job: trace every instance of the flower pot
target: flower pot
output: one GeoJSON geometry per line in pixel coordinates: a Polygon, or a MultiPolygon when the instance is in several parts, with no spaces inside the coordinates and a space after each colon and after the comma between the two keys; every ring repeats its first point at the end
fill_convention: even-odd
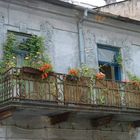
{"type": "Polygon", "coordinates": [[[76,76],[70,75],[67,75],[66,78],[66,80],[74,82],[76,82],[80,79],[76,76]]]}
{"type": "Polygon", "coordinates": [[[24,73],[26,73],[34,75],[41,75],[43,73],[39,70],[31,67],[22,67],[21,71],[24,73]]]}

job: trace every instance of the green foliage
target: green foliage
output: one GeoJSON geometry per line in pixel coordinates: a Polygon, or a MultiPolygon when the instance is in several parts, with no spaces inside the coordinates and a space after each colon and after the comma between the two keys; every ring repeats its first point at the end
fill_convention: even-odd
{"type": "Polygon", "coordinates": [[[35,35],[33,35],[27,39],[26,42],[22,43],[23,44],[20,44],[19,48],[22,50],[27,51],[29,52],[25,58],[24,62],[25,66],[28,66],[36,68],[40,67],[42,65],[47,62],[47,63],[50,62],[48,55],[44,55],[45,45],[44,46],[44,41],[42,37],[39,37],[35,35]]]}
{"type": "Polygon", "coordinates": [[[27,38],[27,40],[19,44],[18,49],[30,52],[30,56],[31,55],[35,56],[38,55],[38,51],[39,53],[43,53],[44,47],[44,42],[42,37],[39,37],[35,35],[30,36],[32,37],[27,38]]]}
{"type": "Polygon", "coordinates": [[[29,67],[38,68],[45,64],[46,63],[51,63],[51,61],[48,55],[39,54],[37,55],[33,56],[35,55],[33,55],[25,57],[24,64],[24,65],[29,67]]]}
{"type": "Polygon", "coordinates": [[[13,33],[8,33],[6,42],[5,43],[3,49],[3,54],[4,52],[3,58],[0,62],[0,73],[2,73],[8,69],[12,67],[15,67],[17,62],[16,53],[17,50],[19,50],[27,52],[24,61],[24,66],[28,66],[36,68],[38,68],[42,65],[46,63],[50,63],[50,59],[49,59],[48,55],[44,54],[45,47],[43,38],[41,37],[35,36],[37,35],[32,35],[21,43],[22,42],[17,42],[16,37],[13,33]]]}
{"type": "Polygon", "coordinates": [[[10,33],[7,35],[7,39],[4,45],[3,50],[4,55],[2,60],[0,62],[0,73],[2,73],[11,67],[15,67],[16,63],[15,54],[13,53],[14,49],[14,46],[16,42],[16,38],[15,38],[14,34],[10,33]]]}
{"type": "Polygon", "coordinates": [[[121,52],[120,51],[116,58],[117,65],[118,63],[121,67],[123,59],[122,58],[121,52]]]}
{"type": "Polygon", "coordinates": [[[96,70],[93,68],[88,67],[87,65],[83,64],[79,69],[80,76],[88,77],[92,77],[96,74],[96,70]]]}
{"type": "Polygon", "coordinates": [[[129,81],[130,80],[136,82],[140,82],[140,77],[136,77],[138,76],[132,74],[128,72],[129,81]]]}

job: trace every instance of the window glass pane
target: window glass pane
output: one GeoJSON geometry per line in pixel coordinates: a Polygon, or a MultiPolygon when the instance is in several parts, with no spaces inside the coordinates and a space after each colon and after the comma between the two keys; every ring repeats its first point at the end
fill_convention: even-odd
{"type": "Polygon", "coordinates": [[[99,65],[101,66],[100,71],[101,72],[105,74],[106,75],[105,78],[109,80],[114,78],[112,76],[112,71],[111,66],[105,65],[99,65]]]}
{"type": "Polygon", "coordinates": [[[110,63],[114,62],[114,60],[116,53],[115,51],[106,49],[98,48],[98,57],[99,61],[109,62],[110,63]]]}

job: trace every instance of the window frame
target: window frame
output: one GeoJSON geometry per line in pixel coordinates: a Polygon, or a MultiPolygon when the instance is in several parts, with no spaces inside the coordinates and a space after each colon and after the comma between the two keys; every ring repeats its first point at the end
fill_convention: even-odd
{"type": "MultiPolygon", "coordinates": [[[[115,74],[110,76],[113,77],[115,78],[111,79],[112,80],[120,81],[121,79],[121,67],[118,63],[117,65],[117,62],[113,61],[115,62],[100,61],[99,59],[99,55],[98,56],[98,65],[104,65],[105,64],[111,66],[109,67],[113,67],[110,69],[114,68],[114,70],[115,71],[111,72],[115,74]]],[[[104,49],[114,51],[116,54],[116,56],[120,53],[121,49],[120,47],[115,47],[110,45],[98,44],[97,45],[97,54],[100,54],[98,52],[98,47],[100,49],[104,49]]]]}

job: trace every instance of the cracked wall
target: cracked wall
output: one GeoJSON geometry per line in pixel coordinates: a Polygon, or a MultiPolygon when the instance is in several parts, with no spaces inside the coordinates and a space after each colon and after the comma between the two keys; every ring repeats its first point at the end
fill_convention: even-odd
{"type": "MultiPolygon", "coordinates": [[[[12,0],[8,2],[0,0],[0,16],[1,14],[0,23],[0,53],[2,57],[2,45],[6,37],[7,30],[27,33],[32,34],[42,35],[45,39],[46,49],[45,51],[49,53],[52,59],[52,62],[55,68],[56,72],[62,72],[66,73],[69,67],[79,67],[79,49],[78,34],[77,23],[79,19],[76,15],[80,15],[78,11],[73,9],[64,8],[43,2],[37,1],[18,0],[12,0]]],[[[46,122],[48,118],[32,118],[32,116],[26,116],[25,114],[24,119],[21,115],[19,118],[15,117],[1,122],[0,129],[0,140],[27,140],[31,139],[46,140],[70,140],[68,139],[77,140],[115,140],[134,140],[139,138],[139,131],[134,129],[130,131],[127,129],[129,125],[122,122],[120,127],[118,122],[112,126],[108,126],[100,128],[93,128],[89,122],[89,119],[73,119],[72,123],[68,122],[63,123],[55,126],[51,126],[46,122]]],[[[83,23],[83,31],[85,55],[86,64],[94,68],[98,71],[98,63],[97,44],[102,44],[115,47],[119,47],[121,50],[123,59],[122,72],[122,80],[127,79],[127,71],[140,76],[140,65],[139,61],[140,57],[140,39],[139,41],[140,31],[139,26],[103,17],[101,17],[89,14],[87,19],[83,23]]]]}

